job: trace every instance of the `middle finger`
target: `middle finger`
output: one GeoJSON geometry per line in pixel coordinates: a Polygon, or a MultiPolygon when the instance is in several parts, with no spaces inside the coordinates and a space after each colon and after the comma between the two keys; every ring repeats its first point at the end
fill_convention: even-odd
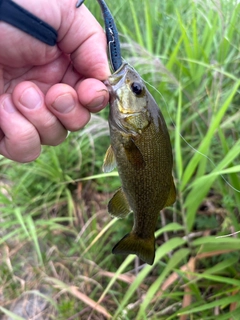
{"type": "Polygon", "coordinates": [[[67,131],[61,123],[48,109],[45,104],[44,100],[44,96],[40,89],[34,84],[30,82],[26,81],[21,83],[15,87],[12,95],[13,101],[16,107],[22,114],[27,120],[31,122],[38,132],[41,140],[41,144],[50,145],[54,146],[59,144],[64,141],[67,135],[67,131]]]}

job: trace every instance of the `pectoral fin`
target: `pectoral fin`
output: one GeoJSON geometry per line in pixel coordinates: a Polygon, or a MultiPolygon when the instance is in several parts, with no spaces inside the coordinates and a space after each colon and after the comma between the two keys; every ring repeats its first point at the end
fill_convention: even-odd
{"type": "Polygon", "coordinates": [[[133,166],[137,169],[139,169],[144,168],[146,164],[144,160],[143,156],[141,152],[132,139],[131,139],[126,143],[124,145],[125,153],[127,157],[127,158],[132,165],[133,166]]]}
{"type": "Polygon", "coordinates": [[[169,193],[168,198],[164,206],[165,207],[172,205],[176,200],[176,191],[174,182],[173,177],[171,177],[172,181],[171,182],[170,192],[169,193]]]}
{"type": "Polygon", "coordinates": [[[108,211],[111,215],[115,217],[122,218],[126,217],[131,211],[131,209],[124,193],[121,187],[120,189],[118,189],[109,202],[108,207],[108,211]]]}
{"type": "Polygon", "coordinates": [[[111,172],[116,166],[116,161],[114,153],[111,144],[107,150],[104,160],[102,168],[103,172],[106,173],[111,172]]]}

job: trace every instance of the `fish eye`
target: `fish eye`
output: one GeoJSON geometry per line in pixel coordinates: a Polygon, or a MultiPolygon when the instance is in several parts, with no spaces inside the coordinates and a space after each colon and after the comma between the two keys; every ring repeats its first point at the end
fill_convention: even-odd
{"type": "Polygon", "coordinates": [[[134,82],[131,84],[131,88],[132,92],[138,96],[139,96],[141,95],[143,91],[143,87],[140,83],[134,82]]]}

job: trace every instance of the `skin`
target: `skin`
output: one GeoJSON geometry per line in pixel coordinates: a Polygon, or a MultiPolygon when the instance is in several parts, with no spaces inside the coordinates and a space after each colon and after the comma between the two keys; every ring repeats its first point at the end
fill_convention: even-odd
{"type": "Polygon", "coordinates": [[[58,32],[58,45],[53,47],[47,45],[17,29],[12,26],[0,21],[0,37],[1,41],[0,60],[0,154],[15,161],[22,162],[28,162],[34,160],[41,154],[41,144],[55,146],[64,141],[67,135],[67,131],[77,131],[86,125],[90,118],[90,113],[99,111],[108,104],[109,96],[106,86],[101,82],[110,76],[106,51],[106,38],[101,26],[83,4],[79,9],[75,9],[76,0],[41,0],[35,1],[21,0],[14,1],[54,27],[58,32]]]}

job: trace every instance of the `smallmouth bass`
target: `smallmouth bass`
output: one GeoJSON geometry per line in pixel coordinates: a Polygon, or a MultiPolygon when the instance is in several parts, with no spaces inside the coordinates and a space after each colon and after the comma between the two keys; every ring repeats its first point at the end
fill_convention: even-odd
{"type": "Polygon", "coordinates": [[[154,99],[147,89],[139,74],[129,65],[123,62],[120,68],[113,73],[105,83],[109,90],[110,94],[110,108],[109,123],[111,144],[107,151],[104,161],[103,168],[103,172],[110,172],[117,166],[122,186],[113,196],[108,205],[108,211],[112,216],[121,218],[126,217],[132,210],[134,215],[134,224],[131,232],[118,242],[112,250],[113,254],[135,254],[142,260],[150,265],[154,263],[155,253],[155,239],[154,234],[159,214],[161,209],[174,203],[176,198],[176,193],[172,173],[173,162],[171,145],[169,135],[164,118],[154,99]]]}

